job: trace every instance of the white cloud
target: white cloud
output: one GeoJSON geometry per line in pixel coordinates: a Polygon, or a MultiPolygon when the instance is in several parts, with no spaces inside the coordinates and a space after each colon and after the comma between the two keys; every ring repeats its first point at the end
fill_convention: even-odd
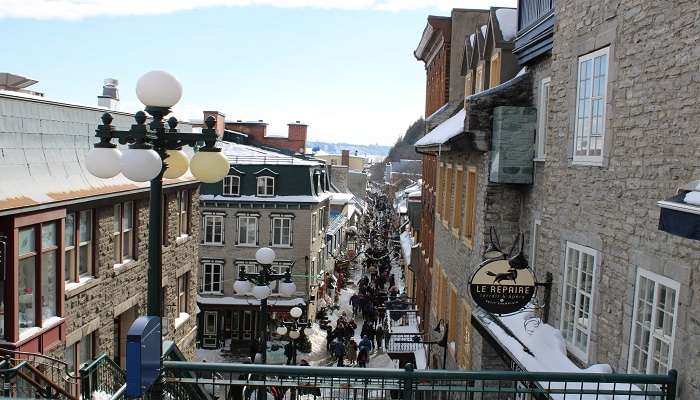
{"type": "MultiPolygon", "coordinates": [[[[368,9],[395,11],[429,8],[444,10],[465,6],[465,1],[461,0],[0,0],[0,18],[62,19],[67,20],[77,20],[91,17],[100,16],[156,15],[201,8],[223,6],[268,6],[284,8],[306,8],[355,10],[368,9]]],[[[470,0],[466,6],[470,8],[486,8],[490,6],[514,6],[517,0],[470,0]]]]}

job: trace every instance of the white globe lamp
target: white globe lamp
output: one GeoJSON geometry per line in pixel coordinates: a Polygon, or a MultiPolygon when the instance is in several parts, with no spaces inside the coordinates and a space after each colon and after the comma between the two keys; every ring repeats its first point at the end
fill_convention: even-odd
{"type": "Polygon", "coordinates": [[[250,292],[252,288],[252,284],[248,281],[244,279],[239,279],[234,282],[233,288],[235,293],[241,295],[242,295],[246,294],[250,292]]]}
{"type": "Polygon", "coordinates": [[[311,327],[307,327],[303,329],[305,330],[303,331],[306,336],[310,336],[313,335],[314,331],[311,327]]]}
{"type": "Polygon", "coordinates": [[[120,167],[123,175],[130,180],[137,182],[146,182],[151,180],[157,176],[161,171],[163,164],[161,159],[158,153],[151,149],[128,149],[123,152],[120,161],[120,167]]]}
{"type": "Polygon", "coordinates": [[[287,331],[287,328],[284,326],[279,326],[276,330],[277,334],[281,336],[282,336],[286,335],[287,331]]]}
{"type": "Polygon", "coordinates": [[[227,158],[221,152],[211,151],[200,151],[195,154],[190,162],[190,169],[194,177],[198,180],[204,183],[214,183],[222,180],[229,172],[230,168],[230,164],[227,158]]]}
{"type": "Polygon", "coordinates": [[[90,150],[86,156],[86,166],[88,171],[93,175],[99,178],[106,179],[112,178],[120,173],[120,161],[122,154],[117,148],[109,147],[98,147],[90,150]]]}
{"type": "Polygon", "coordinates": [[[286,297],[292,296],[295,292],[296,294],[296,286],[294,282],[290,281],[289,282],[285,281],[281,281],[279,284],[279,292],[284,296],[288,296],[286,297]]]}
{"type": "Polygon", "coordinates": [[[164,173],[163,177],[167,179],[175,179],[180,177],[186,173],[189,167],[189,161],[185,153],[181,150],[167,150],[166,154],[168,156],[164,161],[166,165],[166,169],[164,173]]]}
{"type": "Polygon", "coordinates": [[[302,314],[302,309],[299,307],[293,307],[290,311],[291,318],[292,317],[296,319],[300,318],[302,314]]]}
{"type": "Polygon", "coordinates": [[[268,298],[272,292],[270,287],[267,285],[257,285],[252,288],[251,292],[256,299],[260,300],[268,298]]]}
{"type": "Polygon", "coordinates": [[[179,81],[172,75],[164,71],[155,70],[145,74],[138,79],[136,86],[136,94],[139,100],[146,106],[170,108],[179,102],[182,95],[182,87],[179,81]]]}
{"type": "Polygon", "coordinates": [[[258,263],[262,265],[271,265],[274,261],[276,257],[275,251],[268,247],[262,247],[256,251],[255,258],[258,263]]]}
{"type": "Polygon", "coordinates": [[[291,330],[290,332],[289,330],[289,337],[294,340],[299,338],[300,336],[300,332],[295,330],[291,330]]]}

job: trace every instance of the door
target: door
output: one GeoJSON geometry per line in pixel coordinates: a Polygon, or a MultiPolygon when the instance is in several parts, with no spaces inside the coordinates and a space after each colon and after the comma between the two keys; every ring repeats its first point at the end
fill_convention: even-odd
{"type": "Polygon", "coordinates": [[[230,336],[233,341],[238,341],[241,337],[241,327],[240,320],[241,312],[239,311],[232,311],[231,328],[231,334],[230,336]]]}
{"type": "Polygon", "coordinates": [[[252,340],[254,336],[255,325],[256,319],[256,315],[251,311],[243,311],[243,319],[242,340],[252,340]]]}
{"type": "Polygon", "coordinates": [[[204,311],[204,327],[202,347],[207,348],[217,348],[218,342],[217,338],[218,326],[218,313],[215,311],[204,311]]]}

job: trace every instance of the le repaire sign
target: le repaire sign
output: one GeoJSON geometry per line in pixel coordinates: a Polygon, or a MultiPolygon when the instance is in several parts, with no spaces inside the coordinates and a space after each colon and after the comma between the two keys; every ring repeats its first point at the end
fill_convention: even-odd
{"type": "Polygon", "coordinates": [[[513,268],[506,259],[493,259],[482,262],[472,276],[469,283],[471,296],[478,305],[488,312],[501,315],[514,313],[519,311],[527,305],[535,294],[535,278],[530,268],[520,269],[513,268]]]}

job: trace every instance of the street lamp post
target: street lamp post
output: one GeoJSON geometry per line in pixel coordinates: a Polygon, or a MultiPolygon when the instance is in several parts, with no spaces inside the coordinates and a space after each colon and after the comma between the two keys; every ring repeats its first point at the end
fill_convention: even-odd
{"type": "MultiPolygon", "coordinates": [[[[113,117],[108,112],[101,115],[102,124],[97,127],[95,136],[100,140],[86,156],[86,166],[91,175],[107,180],[121,174],[132,181],[141,182],[150,181],[147,298],[147,315],[161,318],[162,251],[161,247],[162,221],[162,192],[163,178],[174,179],[184,175],[189,168],[195,179],[207,183],[219,182],[228,174],[230,167],[229,161],[215,145],[218,137],[214,128],[215,120],[210,116],[206,121],[201,134],[180,132],[177,128],[178,122],[175,117],[169,118],[165,127],[164,118],[171,113],[171,108],[181,99],[182,87],[175,77],[164,71],[152,71],[143,75],[137,82],[136,91],[137,97],[145,106],[145,112],[139,110],[134,116],[135,122],[129,130],[118,130],[112,125],[113,117]],[[198,150],[190,161],[182,149],[186,145],[198,150]],[[122,145],[130,145],[121,152],[113,142],[114,138],[122,145]],[[152,121],[146,126],[147,113],[151,115],[152,121]]],[[[158,351],[162,353],[162,345],[158,351]]]]}
{"type": "Polygon", "coordinates": [[[297,356],[296,341],[301,335],[301,329],[303,329],[304,334],[308,337],[313,334],[310,321],[301,321],[300,319],[303,313],[302,307],[296,306],[290,310],[291,321],[282,321],[281,324],[276,331],[280,336],[288,335],[292,346],[292,365],[296,365],[297,360],[296,357],[297,356]]]}
{"type": "Polygon", "coordinates": [[[260,301],[259,332],[259,350],[261,354],[263,363],[267,362],[267,333],[268,317],[267,300],[272,291],[269,285],[275,281],[281,281],[279,284],[279,293],[285,296],[292,296],[296,291],[296,286],[291,278],[291,267],[288,267],[284,274],[276,274],[272,272],[271,267],[276,257],[275,252],[270,248],[264,247],[257,250],[255,257],[261,268],[258,273],[246,273],[245,267],[241,267],[238,280],[234,283],[233,288],[238,295],[251,294],[260,301]]]}

